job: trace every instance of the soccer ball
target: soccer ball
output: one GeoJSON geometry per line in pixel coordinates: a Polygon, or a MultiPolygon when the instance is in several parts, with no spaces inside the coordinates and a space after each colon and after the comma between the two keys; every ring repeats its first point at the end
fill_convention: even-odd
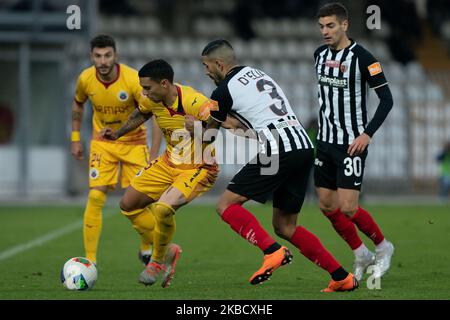
{"type": "Polygon", "coordinates": [[[64,265],[61,271],[61,281],[66,288],[70,290],[85,290],[92,289],[97,279],[97,270],[95,264],[89,260],[85,258],[81,257],[75,257],[68,260],[64,265]]]}

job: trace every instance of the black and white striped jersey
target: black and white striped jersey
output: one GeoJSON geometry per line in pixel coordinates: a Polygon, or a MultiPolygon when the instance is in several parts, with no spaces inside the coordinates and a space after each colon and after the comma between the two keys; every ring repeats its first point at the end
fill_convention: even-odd
{"type": "Polygon", "coordinates": [[[239,66],[232,69],[225,78],[212,93],[211,99],[218,102],[219,110],[211,112],[211,116],[216,120],[221,122],[225,121],[228,113],[238,119],[258,134],[258,139],[261,147],[260,152],[270,155],[301,149],[312,149],[313,145],[304,129],[294,113],[289,102],[280,86],[270,77],[262,71],[248,66],[239,66]]]}
{"type": "Polygon", "coordinates": [[[350,145],[356,137],[363,133],[368,123],[366,102],[369,86],[374,89],[386,85],[387,81],[380,64],[365,48],[351,40],[351,45],[341,50],[333,50],[326,45],[319,47],[314,54],[318,84],[319,114],[318,121],[319,127],[317,139],[325,142],[342,145],[350,145]]]}

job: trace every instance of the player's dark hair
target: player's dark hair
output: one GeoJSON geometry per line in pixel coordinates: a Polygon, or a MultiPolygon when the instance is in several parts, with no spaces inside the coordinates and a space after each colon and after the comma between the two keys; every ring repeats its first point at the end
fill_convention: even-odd
{"type": "Polygon", "coordinates": [[[205,47],[202,52],[202,56],[205,56],[210,54],[216,50],[217,49],[224,46],[228,47],[233,50],[233,48],[229,42],[227,40],[223,39],[217,39],[208,43],[205,47]]]}
{"type": "Polygon", "coordinates": [[[91,52],[94,48],[101,48],[112,47],[116,52],[116,48],[115,41],[111,36],[105,35],[99,35],[95,37],[90,41],[91,48],[91,52]]]}
{"type": "Polygon", "coordinates": [[[336,2],[332,2],[334,3],[329,3],[325,5],[320,8],[317,14],[317,18],[331,16],[335,15],[339,21],[349,20],[348,19],[348,12],[346,8],[343,4],[336,2]]]}
{"type": "Polygon", "coordinates": [[[158,60],[153,60],[149,62],[142,67],[141,68],[138,73],[139,77],[148,77],[155,81],[160,81],[166,79],[173,83],[174,73],[173,69],[169,63],[162,59],[156,59],[158,60]]]}

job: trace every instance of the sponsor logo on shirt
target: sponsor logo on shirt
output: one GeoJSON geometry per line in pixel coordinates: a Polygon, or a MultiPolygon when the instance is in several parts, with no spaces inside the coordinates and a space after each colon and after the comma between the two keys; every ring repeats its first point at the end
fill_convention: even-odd
{"type": "Polygon", "coordinates": [[[336,60],[327,60],[325,63],[326,67],[335,68],[339,68],[340,64],[340,61],[336,60]]]}
{"type": "Polygon", "coordinates": [[[340,88],[347,88],[348,86],[348,82],[347,78],[333,76],[329,76],[321,74],[319,74],[318,79],[320,85],[333,87],[340,88]]]}

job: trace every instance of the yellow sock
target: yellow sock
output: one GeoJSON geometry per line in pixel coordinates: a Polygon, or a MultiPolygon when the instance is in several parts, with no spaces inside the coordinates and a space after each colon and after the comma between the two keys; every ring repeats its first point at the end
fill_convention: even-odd
{"type": "Polygon", "coordinates": [[[96,259],[98,244],[102,228],[102,209],[106,200],[106,194],[100,191],[92,188],[89,192],[88,198],[84,214],[83,233],[84,245],[86,258],[96,263],[96,259]]]}
{"type": "Polygon", "coordinates": [[[133,210],[135,211],[126,211],[122,210],[121,212],[131,221],[134,228],[139,234],[141,237],[141,243],[140,248],[141,252],[144,251],[150,251],[154,236],[153,233],[155,226],[156,221],[153,213],[150,208],[146,207],[148,208],[133,210]]]}
{"type": "Polygon", "coordinates": [[[161,264],[164,260],[167,246],[171,241],[175,232],[176,228],[175,217],[175,211],[170,205],[160,202],[153,203],[151,207],[156,219],[156,224],[154,234],[152,261],[155,261],[161,264]]]}
{"type": "MultiPolygon", "coordinates": [[[[145,239],[141,237],[140,250],[143,253],[147,253],[151,252],[152,248],[152,243],[147,242],[145,239]]],[[[152,240],[153,242],[153,239],[152,240]]]]}

